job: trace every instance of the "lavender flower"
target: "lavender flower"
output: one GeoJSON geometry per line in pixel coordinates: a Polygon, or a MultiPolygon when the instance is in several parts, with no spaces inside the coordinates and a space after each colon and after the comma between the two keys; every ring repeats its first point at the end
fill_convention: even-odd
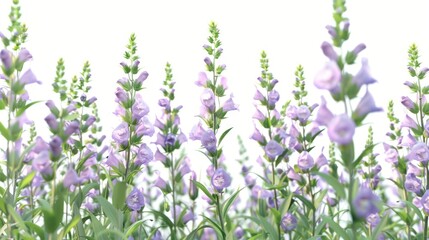
{"type": "Polygon", "coordinates": [[[298,159],[298,166],[301,170],[305,171],[311,169],[314,165],[314,160],[312,156],[306,151],[303,151],[300,155],[298,159]]]}
{"type": "Polygon", "coordinates": [[[335,90],[339,85],[341,80],[341,71],[338,66],[336,62],[330,61],[324,66],[324,67],[316,76],[314,80],[314,84],[317,88],[321,89],[325,89],[331,91],[335,90]]]}
{"type": "Polygon", "coordinates": [[[324,41],[321,46],[323,52],[325,56],[329,58],[332,61],[337,61],[338,57],[338,56],[333,47],[332,44],[328,43],[329,42],[324,41]]]}
{"type": "Polygon", "coordinates": [[[408,96],[402,96],[401,99],[401,104],[407,108],[408,110],[413,112],[414,111],[418,110],[418,107],[416,103],[411,100],[408,96]]]}
{"type": "Polygon", "coordinates": [[[416,129],[417,131],[418,127],[418,126],[416,122],[412,118],[407,115],[406,115],[402,122],[401,121],[400,127],[401,129],[405,127],[412,129],[416,129]]]}
{"type": "Polygon", "coordinates": [[[136,131],[136,135],[140,137],[141,136],[153,136],[155,129],[154,131],[154,127],[147,116],[145,116],[139,120],[136,131]]]}
{"type": "Polygon", "coordinates": [[[217,148],[217,140],[213,130],[209,129],[202,134],[201,139],[201,144],[205,147],[208,152],[212,153],[216,152],[217,148]]]}
{"type": "Polygon", "coordinates": [[[410,153],[407,155],[407,159],[410,160],[416,160],[422,162],[427,162],[429,159],[429,150],[428,146],[424,143],[423,142],[419,142],[412,146],[410,153]]]}
{"type": "Polygon", "coordinates": [[[297,117],[301,124],[305,124],[310,116],[311,114],[310,110],[309,110],[308,106],[302,105],[298,107],[297,112],[297,117]]]}
{"type": "Polygon", "coordinates": [[[204,107],[210,111],[208,112],[213,112],[215,107],[215,96],[212,90],[207,88],[205,88],[201,96],[201,101],[204,107]]]}
{"type": "Polygon", "coordinates": [[[343,115],[335,116],[330,122],[328,126],[328,135],[331,141],[335,142],[341,145],[346,145],[353,141],[353,137],[355,132],[355,124],[352,119],[351,119],[345,114],[341,114],[343,115]]]}
{"type": "Polygon", "coordinates": [[[281,220],[280,225],[284,232],[290,232],[294,230],[297,226],[297,220],[295,216],[288,212],[283,216],[281,220]]]}
{"type": "Polygon", "coordinates": [[[367,114],[374,112],[381,111],[383,109],[375,106],[375,102],[372,96],[369,91],[366,91],[366,93],[357,106],[354,113],[359,120],[365,118],[367,114]]]}
{"type": "Polygon", "coordinates": [[[139,148],[136,155],[135,164],[138,166],[143,165],[147,165],[149,162],[153,160],[153,154],[150,148],[144,143],[139,147],[139,148]]]}
{"type": "Polygon", "coordinates": [[[12,52],[6,49],[2,49],[0,53],[0,58],[4,68],[6,71],[10,71],[10,70],[12,66],[13,61],[12,56],[12,52]]]}
{"type": "Polygon", "coordinates": [[[376,82],[376,81],[370,74],[368,63],[367,59],[363,58],[362,59],[362,66],[358,73],[353,77],[352,82],[358,86],[359,88],[363,85],[366,85],[371,84],[376,82]]]}
{"type": "Polygon", "coordinates": [[[127,197],[126,200],[127,207],[134,211],[140,211],[145,205],[144,196],[142,192],[138,189],[134,187],[134,188],[127,197]]]}
{"type": "Polygon", "coordinates": [[[224,189],[230,186],[231,182],[231,178],[228,173],[223,170],[222,168],[218,168],[214,173],[212,176],[211,181],[211,183],[214,188],[217,192],[222,192],[223,190],[224,189]]]}
{"type": "Polygon", "coordinates": [[[272,160],[283,153],[284,149],[283,148],[278,142],[274,140],[270,140],[267,144],[264,149],[266,154],[270,160],[272,160]]]}
{"type": "Polygon", "coordinates": [[[389,145],[385,143],[383,144],[385,152],[384,153],[385,157],[385,161],[389,163],[396,164],[398,161],[398,151],[396,149],[389,145]]]}
{"type": "Polygon", "coordinates": [[[328,126],[331,121],[334,117],[333,113],[327,108],[326,100],[323,96],[321,99],[321,104],[317,113],[317,115],[315,121],[316,122],[321,125],[324,126],[328,126]]]}
{"type": "Polygon", "coordinates": [[[372,192],[372,190],[366,187],[361,187],[357,193],[353,201],[353,211],[356,216],[356,217],[365,219],[371,214],[379,213],[378,212],[379,210],[377,205],[379,200],[377,196],[372,192]]]}
{"type": "Polygon", "coordinates": [[[421,183],[422,183],[420,179],[418,179],[414,173],[410,173],[406,175],[406,179],[404,185],[405,189],[410,192],[415,192],[413,193],[419,194],[421,191],[421,183]]]}
{"type": "Polygon", "coordinates": [[[280,97],[279,93],[275,90],[273,90],[268,93],[268,98],[267,103],[268,101],[268,105],[270,108],[274,108],[276,103],[278,102],[280,97]]]}
{"type": "Polygon", "coordinates": [[[69,167],[67,172],[65,176],[64,177],[63,183],[64,187],[69,188],[73,185],[78,185],[80,182],[81,181],[79,177],[73,167],[69,167]]]}
{"type": "Polygon", "coordinates": [[[39,153],[37,157],[34,160],[33,158],[32,166],[34,170],[38,172],[46,179],[48,178],[49,180],[53,175],[53,170],[51,165],[50,162],[49,152],[48,151],[44,151],[40,153],[39,153]]]}
{"type": "Polygon", "coordinates": [[[132,107],[132,117],[134,121],[138,121],[143,117],[149,113],[149,109],[148,105],[144,102],[140,94],[136,94],[135,101],[132,107]]]}
{"type": "Polygon", "coordinates": [[[123,122],[117,127],[116,127],[112,133],[112,137],[115,142],[125,147],[128,145],[128,141],[130,133],[129,132],[129,128],[127,123],[123,122]]]}

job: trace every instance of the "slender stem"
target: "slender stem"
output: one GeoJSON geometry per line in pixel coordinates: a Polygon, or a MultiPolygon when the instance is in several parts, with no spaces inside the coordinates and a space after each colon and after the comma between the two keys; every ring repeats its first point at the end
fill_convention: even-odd
{"type": "Polygon", "coordinates": [[[224,222],[222,214],[222,209],[220,203],[220,201],[222,194],[220,193],[216,195],[216,206],[221,227],[222,231],[222,235],[224,240],[226,236],[225,230],[224,223],[224,222]]]}
{"type": "Polygon", "coordinates": [[[175,171],[175,165],[173,153],[170,153],[171,165],[170,169],[171,173],[172,181],[172,192],[173,210],[173,223],[172,236],[172,240],[177,239],[177,226],[176,219],[177,215],[176,210],[176,191],[175,171]]]}
{"type": "Polygon", "coordinates": [[[309,191],[311,198],[312,203],[314,207],[314,209],[312,211],[312,236],[316,235],[315,234],[316,222],[316,209],[314,205],[315,203],[315,197],[313,193],[313,190],[311,184],[311,176],[309,172],[307,175],[308,176],[309,186],[309,191]]]}

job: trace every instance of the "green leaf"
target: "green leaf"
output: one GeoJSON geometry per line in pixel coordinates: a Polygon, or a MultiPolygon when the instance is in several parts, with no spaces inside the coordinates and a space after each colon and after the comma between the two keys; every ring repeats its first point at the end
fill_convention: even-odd
{"type": "Polygon", "coordinates": [[[116,183],[113,189],[112,200],[113,205],[117,210],[121,209],[124,205],[126,198],[127,183],[123,182],[120,181],[116,183]]]}
{"type": "Polygon", "coordinates": [[[9,132],[0,121],[0,132],[6,140],[10,140],[10,137],[9,132]]]}
{"type": "Polygon", "coordinates": [[[222,141],[225,137],[232,129],[232,127],[224,131],[221,135],[219,139],[218,146],[220,145],[222,141]]]}
{"type": "Polygon", "coordinates": [[[312,202],[307,199],[303,196],[298,194],[294,194],[294,197],[297,198],[305,205],[310,209],[314,211],[315,209],[315,208],[312,203],[312,202]]]}
{"type": "Polygon", "coordinates": [[[340,198],[345,199],[346,197],[345,190],[342,184],[336,179],[330,175],[320,172],[316,172],[313,174],[318,175],[324,180],[332,187],[333,187],[336,193],[340,198]]]}
{"type": "Polygon", "coordinates": [[[17,117],[21,115],[30,107],[38,103],[43,102],[41,101],[34,101],[30,103],[25,105],[25,106],[18,109],[16,113],[16,115],[17,117]]]}
{"type": "Polygon", "coordinates": [[[174,224],[170,219],[169,217],[168,217],[163,213],[159,211],[153,210],[147,212],[151,213],[157,217],[161,218],[164,223],[168,225],[167,226],[171,229],[173,228],[174,224]]]}
{"type": "Polygon", "coordinates": [[[233,194],[223,203],[222,210],[222,215],[225,219],[226,217],[226,216],[230,207],[235,200],[238,196],[239,192],[244,188],[242,188],[238,190],[233,194]]]}
{"type": "Polygon", "coordinates": [[[81,219],[79,215],[76,215],[63,229],[58,238],[59,239],[63,239],[63,237],[67,235],[67,233],[71,231],[71,229],[75,227],[80,221],[81,219]]]}
{"type": "Polygon", "coordinates": [[[330,218],[331,217],[326,216],[322,215],[324,216],[321,216],[324,221],[328,224],[329,224],[329,228],[330,228],[343,239],[346,240],[350,240],[349,236],[345,230],[337,223],[330,218]]]}
{"type": "Polygon", "coordinates": [[[144,219],[137,221],[132,224],[127,230],[125,234],[126,237],[128,237],[134,233],[146,220],[142,220],[144,219]]]}
{"type": "Polygon", "coordinates": [[[19,188],[17,189],[22,189],[29,185],[32,181],[36,173],[35,171],[34,171],[30,173],[26,176],[24,178],[19,184],[19,188]]]}
{"type": "Polygon", "coordinates": [[[412,208],[413,211],[417,214],[420,219],[420,221],[423,221],[424,217],[422,213],[413,203],[408,201],[404,201],[404,202],[407,206],[408,207],[412,208]]]}
{"type": "Polygon", "coordinates": [[[192,180],[195,185],[196,186],[205,193],[206,196],[210,198],[209,199],[213,202],[215,202],[215,200],[213,196],[206,187],[199,182],[194,180],[192,180]]]}
{"type": "Polygon", "coordinates": [[[113,205],[104,198],[102,196],[98,196],[94,198],[100,205],[103,211],[106,216],[110,221],[113,225],[114,227],[120,230],[122,229],[122,221],[119,220],[123,218],[118,216],[122,216],[122,213],[117,210],[113,205]]]}
{"type": "Polygon", "coordinates": [[[358,157],[353,163],[353,168],[356,168],[360,163],[364,157],[373,152],[374,146],[375,148],[376,144],[371,144],[373,145],[370,145],[364,149],[358,157]]]}
{"type": "Polygon", "coordinates": [[[41,240],[45,239],[45,232],[42,227],[39,226],[32,222],[24,222],[26,226],[38,235],[38,236],[41,240]]]}

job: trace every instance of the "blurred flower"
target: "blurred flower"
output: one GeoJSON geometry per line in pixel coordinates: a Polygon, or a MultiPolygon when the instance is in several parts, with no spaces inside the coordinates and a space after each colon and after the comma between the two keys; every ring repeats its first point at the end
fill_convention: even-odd
{"type": "Polygon", "coordinates": [[[136,155],[135,164],[138,166],[142,165],[146,165],[151,161],[153,160],[153,155],[152,150],[146,145],[148,144],[143,143],[139,148],[136,155]]]}
{"type": "Polygon", "coordinates": [[[378,227],[377,226],[380,222],[381,221],[380,217],[378,213],[372,213],[374,214],[370,214],[366,219],[367,223],[369,223],[372,228],[378,227]]]}
{"type": "Polygon", "coordinates": [[[298,166],[301,170],[305,171],[311,169],[314,165],[314,160],[312,156],[306,151],[303,151],[300,155],[298,159],[298,166]]]}
{"type": "Polygon", "coordinates": [[[69,188],[73,185],[78,185],[81,181],[79,177],[73,167],[69,167],[65,176],[64,177],[63,183],[64,187],[69,188]]]}
{"type": "Polygon", "coordinates": [[[337,61],[338,57],[338,56],[333,47],[332,44],[328,43],[329,42],[324,41],[321,46],[323,52],[325,56],[329,58],[332,61],[337,61]]]}
{"type": "Polygon", "coordinates": [[[149,113],[149,107],[143,100],[140,94],[137,93],[135,97],[135,101],[132,107],[132,117],[134,121],[138,121],[143,117],[149,113]]]}
{"type": "Polygon", "coordinates": [[[413,192],[417,194],[419,194],[421,190],[421,180],[417,178],[415,174],[413,173],[409,173],[406,175],[406,179],[404,185],[405,189],[409,192],[413,192]]]}
{"type": "Polygon", "coordinates": [[[367,84],[365,85],[371,84],[376,82],[376,80],[370,75],[368,63],[367,59],[363,58],[362,59],[362,66],[361,68],[355,76],[353,77],[352,82],[358,86],[359,89],[362,85],[367,84]]]}
{"type": "Polygon", "coordinates": [[[294,230],[297,226],[297,220],[295,216],[288,212],[282,217],[280,224],[280,225],[284,232],[289,232],[294,230]]]}
{"type": "Polygon", "coordinates": [[[266,154],[270,160],[272,160],[283,153],[284,149],[283,148],[278,142],[274,140],[270,140],[267,144],[264,149],[266,154]]]}
{"type": "Polygon", "coordinates": [[[417,143],[413,145],[408,155],[406,156],[408,160],[416,160],[422,162],[427,162],[429,159],[429,149],[427,145],[425,143],[421,142],[417,142],[417,143]]]}
{"type": "Polygon", "coordinates": [[[118,144],[122,145],[123,146],[127,146],[128,144],[129,134],[130,136],[128,124],[124,122],[123,121],[120,125],[113,130],[112,135],[113,140],[118,144]]]}
{"type": "Polygon", "coordinates": [[[338,116],[336,116],[329,122],[328,129],[328,135],[331,141],[332,141],[341,145],[346,145],[352,142],[355,131],[355,124],[352,119],[350,119],[346,114],[342,114],[338,116]]]}
{"type": "Polygon", "coordinates": [[[195,83],[197,86],[204,87],[207,85],[208,78],[205,72],[201,72],[200,71],[199,76],[198,80],[195,83]]]}
{"type": "Polygon", "coordinates": [[[317,88],[321,89],[325,89],[331,91],[338,87],[340,83],[341,79],[341,71],[338,66],[336,62],[332,61],[329,61],[324,67],[316,76],[314,80],[314,84],[317,88]]]}
{"type": "Polygon", "coordinates": [[[407,115],[406,115],[404,119],[402,121],[400,125],[400,127],[401,129],[405,127],[415,129],[417,130],[418,128],[418,126],[416,122],[412,118],[407,115]]]}
{"type": "Polygon", "coordinates": [[[316,122],[321,125],[324,126],[328,126],[328,125],[334,117],[333,113],[327,108],[327,106],[325,98],[322,96],[321,100],[321,104],[318,110],[317,115],[315,121],[316,122]]]}
{"type": "Polygon", "coordinates": [[[353,211],[358,218],[362,218],[366,219],[370,214],[373,214],[378,213],[379,210],[377,206],[379,200],[377,196],[372,192],[372,190],[366,187],[361,187],[353,200],[353,211]]]}
{"type": "Polygon", "coordinates": [[[366,117],[366,115],[373,112],[382,111],[382,108],[376,107],[375,102],[373,97],[368,90],[367,90],[365,95],[362,97],[355,110],[354,113],[357,115],[358,119],[362,119],[366,117]]]}
{"type": "Polygon", "coordinates": [[[398,161],[398,151],[394,148],[388,144],[384,143],[383,144],[385,152],[384,153],[385,157],[385,161],[389,163],[396,164],[398,161]]]}
{"type": "Polygon", "coordinates": [[[201,144],[205,147],[208,152],[212,153],[216,152],[217,148],[216,143],[217,145],[217,140],[213,130],[209,129],[202,134],[201,139],[201,144]]]}
{"type": "Polygon", "coordinates": [[[426,190],[426,191],[423,196],[422,196],[420,201],[424,212],[427,214],[429,214],[429,190],[426,190]]]}
{"type": "Polygon", "coordinates": [[[204,106],[211,112],[213,112],[215,108],[215,96],[212,90],[207,88],[205,88],[201,96],[201,101],[203,105],[204,106]]]}
{"type": "Polygon", "coordinates": [[[153,136],[155,129],[154,131],[154,127],[147,116],[145,116],[139,120],[136,131],[137,136],[153,136]]]}

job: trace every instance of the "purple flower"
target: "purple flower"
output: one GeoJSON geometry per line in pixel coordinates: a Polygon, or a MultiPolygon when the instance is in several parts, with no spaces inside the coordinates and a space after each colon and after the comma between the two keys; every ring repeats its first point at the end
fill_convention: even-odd
{"type": "Polygon", "coordinates": [[[44,120],[45,120],[49,127],[51,131],[55,131],[54,132],[58,130],[58,125],[59,125],[57,120],[55,116],[51,113],[47,116],[46,116],[44,120]]]}
{"type": "Polygon", "coordinates": [[[215,96],[212,90],[210,89],[205,89],[202,94],[201,97],[201,101],[204,107],[206,107],[210,112],[214,111],[215,107],[215,96]]]}
{"type": "Polygon", "coordinates": [[[96,117],[94,116],[89,116],[84,125],[87,127],[89,127],[96,121],[96,117]]]}
{"type": "Polygon", "coordinates": [[[273,90],[268,93],[268,97],[267,102],[268,102],[268,106],[274,108],[276,103],[279,101],[280,96],[278,92],[274,90],[273,90]]]}
{"type": "Polygon", "coordinates": [[[312,156],[306,151],[303,151],[300,155],[298,159],[298,166],[301,170],[305,171],[312,168],[314,165],[314,160],[312,156]]]}
{"type": "Polygon", "coordinates": [[[40,84],[41,82],[37,80],[36,76],[34,74],[31,69],[29,69],[22,75],[19,81],[22,85],[28,85],[26,84],[36,83],[40,84]]]}
{"type": "Polygon", "coordinates": [[[112,137],[115,142],[123,146],[127,146],[128,144],[129,134],[130,136],[128,124],[124,122],[122,122],[119,126],[115,128],[115,129],[112,133],[112,137]]]}
{"type": "Polygon", "coordinates": [[[422,196],[420,201],[424,211],[427,214],[429,214],[429,190],[426,190],[426,191],[423,196],[422,196]]]}
{"type": "Polygon", "coordinates": [[[324,41],[321,46],[323,52],[325,56],[329,58],[332,61],[337,61],[338,57],[338,56],[333,47],[331,44],[325,41],[324,41]]]}
{"type": "Polygon", "coordinates": [[[414,173],[409,173],[406,175],[406,179],[404,185],[405,188],[408,192],[412,192],[418,194],[421,192],[421,183],[422,183],[420,179],[418,179],[414,173]]]}
{"type": "Polygon", "coordinates": [[[380,222],[381,221],[380,217],[378,213],[373,213],[375,214],[370,214],[366,219],[367,223],[369,223],[372,228],[378,227],[377,226],[380,222]]]}
{"type": "Polygon", "coordinates": [[[402,96],[401,99],[401,104],[407,108],[408,110],[412,111],[416,109],[417,109],[417,104],[412,101],[408,96],[402,96]]]}
{"type": "Polygon", "coordinates": [[[145,71],[143,71],[135,81],[137,84],[143,84],[143,82],[147,79],[149,74],[145,71]]]}
{"type": "Polygon", "coordinates": [[[151,240],[163,240],[163,238],[160,231],[158,229],[153,236],[151,240]]]}
{"type": "Polygon", "coordinates": [[[32,59],[32,55],[30,53],[26,48],[22,48],[19,53],[18,56],[18,61],[22,63],[23,63],[31,59],[32,59]]]}
{"type": "Polygon", "coordinates": [[[352,142],[355,131],[355,124],[352,119],[351,119],[345,114],[341,114],[343,115],[336,116],[331,120],[328,126],[328,135],[331,141],[335,142],[341,145],[346,145],[352,142]]]}
{"type": "Polygon", "coordinates": [[[53,170],[51,165],[50,162],[49,152],[48,151],[44,151],[40,153],[39,153],[37,157],[32,161],[32,166],[34,170],[38,172],[45,178],[45,176],[48,177],[53,176],[53,170]]]}
{"type": "Polygon", "coordinates": [[[153,158],[153,154],[150,148],[144,143],[143,143],[138,150],[136,157],[135,164],[138,166],[143,165],[147,165],[153,158]]]}
{"type": "Polygon", "coordinates": [[[205,147],[208,152],[212,153],[216,152],[217,148],[217,140],[213,130],[209,129],[202,134],[201,139],[201,144],[205,147]]]}
{"type": "Polygon", "coordinates": [[[365,49],[366,49],[366,45],[362,43],[361,43],[357,45],[352,51],[355,56],[356,56],[362,51],[365,49]]]}
{"type": "Polygon", "coordinates": [[[407,147],[410,148],[415,145],[417,141],[413,135],[408,131],[408,134],[404,136],[400,136],[398,140],[398,145],[403,147],[407,147]]]}
{"type": "Polygon", "coordinates": [[[319,124],[323,126],[328,126],[331,121],[334,117],[333,113],[327,108],[326,100],[323,96],[321,99],[321,104],[317,113],[317,115],[315,121],[319,124]]]}
{"type": "Polygon", "coordinates": [[[64,187],[68,188],[72,186],[73,185],[78,185],[81,181],[73,167],[69,167],[67,172],[65,176],[64,177],[63,183],[64,187]]]}
{"type": "Polygon", "coordinates": [[[209,57],[205,57],[207,58],[204,58],[204,62],[209,66],[212,65],[212,62],[210,58],[209,57]]]}
{"type": "Polygon", "coordinates": [[[357,118],[363,118],[368,114],[373,112],[382,111],[382,108],[377,107],[376,108],[374,99],[368,90],[357,106],[355,110],[355,114],[359,117],[357,118]]]}
{"type": "Polygon", "coordinates": [[[330,91],[334,90],[339,86],[341,79],[341,71],[338,66],[336,62],[332,61],[329,61],[324,67],[316,76],[314,80],[314,83],[317,88],[321,89],[325,89],[330,91]]]}
{"type": "Polygon", "coordinates": [[[283,153],[284,149],[283,148],[278,142],[274,140],[270,140],[267,144],[264,149],[266,154],[270,160],[272,160],[283,153]]]}
{"type": "Polygon", "coordinates": [[[400,127],[401,129],[405,127],[414,129],[418,129],[418,125],[417,124],[412,118],[407,115],[406,115],[404,119],[402,121],[400,125],[400,127]]]}
{"type": "Polygon", "coordinates": [[[266,118],[264,114],[258,109],[256,109],[256,111],[253,116],[253,118],[259,120],[261,122],[263,122],[266,118]]]}
{"type": "Polygon", "coordinates": [[[289,232],[294,230],[297,226],[297,220],[295,216],[288,212],[282,217],[280,224],[280,225],[284,232],[289,232]]]}
{"type": "Polygon", "coordinates": [[[297,111],[298,113],[298,109],[297,107],[293,105],[289,105],[286,111],[286,116],[293,120],[297,120],[298,116],[297,113],[298,115],[297,111]]]}
{"type": "Polygon", "coordinates": [[[253,98],[255,100],[261,101],[265,100],[265,98],[262,93],[258,90],[257,89],[253,98]]]}
{"type": "Polygon", "coordinates": [[[333,38],[334,38],[338,35],[337,34],[335,27],[331,26],[332,25],[327,25],[325,28],[328,30],[328,34],[333,38]]]}
{"type": "Polygon", "coordinates": [[[124,91],[125,90],[119,87],[118,86],[115,93],[117,100],[118,101],[123,104],[127,103],[128,99],[128,94],[124,91]]]}
{"type": "Polygon", "coordinates": [[[49,143],[50,150],[53,158],[58,160],[61,155],[62,151],[62,141],[60,137],[56,136],[54,136],[49,143]]]}
{"type": "Polygon", "coordinates": [[[230,175],[221,168],[218,168],[214,173],[212,176],[211,181],[211,183],[214,188],[217,192],[222,192],[224,188],[225,188],[229,187],[231,183],[231,179],[230,175]]]}
{"type": "Polygon", "coordinates": [[[133,120],[139,120],[143,117],[148,114],[149,110],[149,109],[148,105],[144,102],[140,94],[136,94],[135,102],[134,103],[132,107],[132,114],[133,120]]]}
{"type": "Polygon", "coordinates": [[[371,214],[379,213],[378,212],[379,210],[377,206],[379,200],[377,196],[372,192],[372,190],[366,187],[361,187],[357,193],[353,201],[353,210],[356,217],[365,219],[371,214]]]}
{"type": "Polygon", "coordinates": [[[298,182],[299,182],[303,180],[301,175],[297,174],[294,170],[293,168],[289,168],[287,171],[287,177],[292,180],[294,180],[298,182]]]}
{"type": "Polygon", "coordinates": [[[297,117],[299,121],[303,124],[305,124],[310,116],[311,114],[310,110],[309,110],[308,106],[302,105],[298,107],[297,112],[297,117]]]}
{"type": "Polygon", "coordinates": [[[201,140],[201,138],[203,134],[205,131],[202,126],[201,122],[198,123],[198,124],[193,127],[189,135],[189,138],[192,140],[201,140]]]}
{"type": "Polygon", "coordinates": [[[206,86],[208,79],[208,78],[205,72],[201,72],[200,71],[199,76],[198,80],[195,83],[197,86],[204,87],[206,86]]]}
{"type": "Polygon", "coordinates": [[[68,123],[64,131],[64,135],[68,138],[69,137],[79,129],[80,125],[81,124],[77,121],[73,121],[69,123],[68,123]]]}
{"type": "Polygon", "coordinates": [[[384,153],[385,157],[385,161],[391,163],[396,164],[398,161],[398,151],[394,148],[388,144],[384,143],[383,144],[385,152],[384,153]]]}
{"type": "Polygon", "coordinates": [[[196,181],[196,173],[193,171],[191,171],[189,182],[188,194],[191,199],[192,200],[193,200],[197,199],[198,195],[198,188],[194,183],[193,181],[196,181]]]}
{"type": "Polygon", "coordinates": [[[260,144],[262,145],[266,143],[266,139],[265,138],[257,128],[255,126],[254,131],[251,137],[250,138],[256,141],[260,144]]]}
{"type": "Polygon", "coordinates": [[[322,152],[315,161],[316,162],[316,166],[319,168],[321,168],[323,166],[328,164],[328,160],[327,159],[323,153],[324,152],[322,152]]]}
{"type": "Polygon", "coordinates": [[[155,132],[154,127],[147,116],[144,116],[144,117],[140,119],[137,127],[136,132],[137,136],[153,136],[154,132],[155,132]]]}
{"type": "Polygon", "coordinates": [[[13,61],[12,58],[12,52],[6,49],[2,49],[0,53],[0,58],[4,68],[8,71],[12,66],[13,61]]]}
{"type": "Polygon", "coordinates": [[[126,200],[127,207],[134,211],[138,211],[142,209],[145,205],[145,202],[143,193],[138,189],[134,187],[134,188],[128,196],[126,200]]]}
{"type": "Polygon", "coordinates": [[[407,167],[407,174],[413,174],[417,176],[421,176],[421,168],[416,166],[410,162],[408,162],[407,167]]]}
{"type": "Polygon", "coordinates": [[[239,226],[235,229],[234,234],[237,239],[239,239],[243,238],[243,237],[245,233],[243,229],[239,226]]]}
{"type": "Polygon", "coordinates": [[[376,82],[376,80],[370,75],[368,63],[367,59],[363,58],[362,61],[362,66],[358,73],[353,77],[352,82],[358,86],[360,88],[362,85],[367,84],[365,85],[371,84],[376,82]]]}
{"type": "Polygon", "coordinates": [[[418,142],[412,146],[411,150],[407,156],[406,156],[408,160],[416,160],[422,162],[427,162],[429,159],[429,149],[427,145],[425,143],[421,142],[418,142]]]}
{"type": "Polygon", "coordinates": [[[234,100],[233,102],[232,96],[226,101],[225,101],[222,107],[223,111],[226,112],[232,111],[234,110],[238,110],[238,105],[234,103],[234,100]]]}
{"type": "Polygon", "coordinates": [[[106,165],[110,167],[113,167],[118,168],[121,163],[121,162],[116,156],[113,151],[110,151],[109,156],[108,156],[106,161],[105,162],[106,165]]]}
{"type": "Polygon", "coordinates": [[[158,175],[157,179],[155,181],[154,186],[158,187],[164,194],[166,194],[171,192],[171,188],[169,184],[167,184],[167,182],[162,178],[158,175]]]}

